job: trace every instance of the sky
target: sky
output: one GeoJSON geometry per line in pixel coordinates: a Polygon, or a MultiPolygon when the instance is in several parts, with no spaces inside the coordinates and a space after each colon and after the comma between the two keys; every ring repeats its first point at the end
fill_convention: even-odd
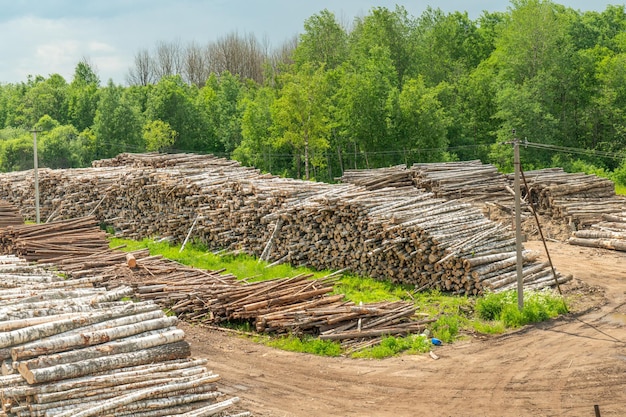
{"type": "MultiPolygon", "coordinates": [[[[270,48],[281,46],[283,42],[302,32],[305,20],[324,9],[333,12],[340,22],[349,23],[356,17],[365,15],[374,7],[384,7],[394,10],[396,4],[404,6],[411,16],[420,16],[428,6],[441,9],[445,13],[465,10],[471,19],[477,19],[483,11],[506,11],[510,3],[504,0],[415,0],[411,1],[365,0],[0,0],[0,84],[26,82],[29,75],[41,75],[46,77],[57,72],[70,83],[77,63],[85,58],[94,67],[103,84],[112,79],[115,84],[126,84],[126,78],[136,53],[141,50],[153,50],[158,42],[179,42],[183,45],[193,43],[205,45],[234,32],[241,35],[254,34],[258,40],[268,41],[270,48]]],[[[622,1],[556,0],[553,2],[582,11],[594,10],[603,12],[609,4],[624,5],[622,1]]]]}

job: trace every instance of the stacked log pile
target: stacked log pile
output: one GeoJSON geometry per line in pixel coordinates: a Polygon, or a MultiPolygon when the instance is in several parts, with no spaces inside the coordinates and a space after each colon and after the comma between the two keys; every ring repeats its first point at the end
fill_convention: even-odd
{"type": "Polygon", "coordinates": [[[12,204],[4,200],[0,200],[0,228],[4,228],[8,226],[19,225],[24,223],[24,220],[18,209],[12,204]]]}
{"type": "MultiPolygon", "coordinates": [[[[219,158],[194,155],[134,155],[124,154],[115,159],[96,162],[97,168],[45,172],[41,177],[43,199],[47,207],[47,217],[79,217],[92,214],[100,221],[113,226],[120,235],[135,239],[159,235],[180,242],[187,238],[200,241],[211,248],[246,252],[276,263],[287,262],[297,265],[309,265],[319,269],[348,269],[385,280],[465,294],[479,294],[486,288],[508,288],[512,239],[508,230],[488,220],[466,202],[451,200],[447,202],[412,187],[380,188],[381,182],[369,184],[369,188],[348,184],[332,185],[272,177],[219,158]],[[497,260],[481,257],[495,255],[497,260]],[[480,265],[471,260],[481,258],[480,265]]],[[[0,193],[28,205],[31,177],[23,174],[22,183],[15,174],[10,176],[12,182],[0,181],[0,193]]],[[[552,285],[542,278],[538,281],[529,278],[529,285],[552,285]]],[[[397,179],[391,183],[398,184],[404,180],[397,179]]]]}
{"type": "Polygon", "coordinates": [[[608,214],[619,213],[626,210],[626,199],[615,195],[615,189],[614,184],[611,180],[581,173],[566,173],[560,167],[526,172],[525,176],[529,188],[523,187],[522,194],[527,195],[534,204],[538,211],[549,214],[553,220],[566,223],[571,227],[572,231],[585,229],[603,220],[603,215],[608,214]]]}
{"type": "MultiPolygon", "coordinates": [[[[351,185],[343,185],[323,194],[319,194],[293,204],[287,205],[263,219],[274,226],[266,255],[269,259],[313,266],[317,268],[346,269],[399,283],[412,284],[419,289],[434,288],[460,294],[480,294],[486,289],[498,291],[513,288],[515,284],[515,240],[509,228],[490,221],[469,203],[460,203],[454,200],[445,201],[415,189],[395,188],[370,191],[351,185]]],[[[527,253],[524,269],[526,286],[540,288],[554,284],[554,277],[546,264],[535,264],[535,257],[527,253]]],[[[570,278],[559,276],[561,283],[570,278]]]]}
{"type": "Polygon", "coordinates": [[[111,290],[93,287],[94,278],[66,280],[16,258],[4,256],[0,259],[0,352],[2,363],[2,375],[0,379],[0,394],[2,398],[2,415],[11,416],[126,416],[153,416],[162,415],[205,416],[232,409],[238,398],[222,399],[216,384],[220,377],[205,369],[206,361],[189,359],[190,349],[181,330],[176,328],[177,318],[166,316],[158,306],[151,302],[127,302],[120,299],[133,295],[130,287],[121,287],[111,290]]]}
{"type": "Polygon", "coordinates": [[[78,219],[63,220],[45,224],[8,226],[0,231],[0,253],[13,254],[30,261],[51,261],[60,256],[83,256],[108,251],[108,243],[105,232],[98,229],[96,219],[92,216],[78,219]]]}
{"type": "Polygon", "coordinates": [[[626,251],[626,212],[618,212],[613,214],[602,214],[602,221],[592,225],[590,229],[581,230],[573,232],[572,236],[568,241],[568,243],[581,246],[591,247],[621,251],[626,251]]]}
{"type": "Polygon", "coordinates": [[[183,320],[196,323],[213,324],[245,320],[250,321],[258,332],[319,335],[341,341],[344,346],[356,346],[365,341],[370,345],[379,341],[381,335],[403,335],[424,330],[424,326],[435,319],[415,320],[416,306],[405,302],[358,305],[345,301],[343,294],[332,294],[335,277],[313,280],[307,275],[250,283],[239,281],[233,275],[187,267],[143,251],[131,252],[135,262],[132,268],[123,253],[113,251],[105,256],[76,258],[71,257],[57,262],[58,267],[71,277],[77,280],[94,273],[107,288],[113,288],[121,284],[127,285],[133,288],[136,300],[154,301],[183,320]],[[367,325],[359,332],[358,323],[364,320],[367,325]]]}
{"type": "MultiPolygon", "coordinates": [[[[216,324],[226,321],[244,320],[251,321],[259,332],[309,334],[333,333],[333,338],[349,345],[367,340],[370,345],[382,335],[402,335],[412,331],[423,330],[428,320],[414,321],[415,306],[409,303],[395,303],[391,309],[381,306],[365,306],[356,308],[353,303],[342,301],[343,294],[330,295],[336,278],[330,277],[320,280],[311,280],[307,275],[253,283],[239,282],[235,276],[218,271],[209,271],[188,267],[158,256],[151,256],[147,250],[142,250],[125,253],[107,248],[81,254],[69,246],[66,254],[55,253],[55,257],[50,257],[47,251],[40,252],[32,251],[30,260],[53,264],[69,277],[82,282],[95,282],[109,289],[126,286],[133,289],[134,298],[143,301],[152,301],[186,321],[216,324]],[[360,320],[371,320],[362,332],[345,332],[356,327],[360,320]],[[397,314],[399,306],[405,312],[401,315],[397,314]]],[[[58,239],[69,239],[76,233],[72,228],[76,226],[82,235],[90,238],[90,247],[106,244],[103,234],[96,227],[91,218],[36,225],[30,225],[20,228],[22,234],[39,237],[52,235],[58,239]]],[[[23,246],[11,242],[9,237],[4,236],[5,248],[12,249],[23,246]]]]}
{"type": "Polygon", "coordinates": [[[400,165],[386,168],[353,170],[346,170],[342,176],[338,180],[343,183],[348,183],[358,185],[364,187],[369,190],[378,190],[382,188],[391,188],[410,187],[414,185],[414,174],[412,170],[407,170],[405,165],[400,165]]]}
{"type": "Polygon", "coordinates": [[[509,212],[514,212],[514,192],[506,176],[498,172],[497,168],[490,164],[484,164],[478,160],[471,161],[439,163],[416,163],[411,168],[414,173],[415,186],[433,193],[438,197],[449,200],[453,199],[476,204],[486,204],[495,205],[509,212]]]}

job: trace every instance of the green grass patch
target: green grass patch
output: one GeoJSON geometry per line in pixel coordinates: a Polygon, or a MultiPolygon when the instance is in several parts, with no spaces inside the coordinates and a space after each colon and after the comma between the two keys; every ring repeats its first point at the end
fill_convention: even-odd
{"type": "Polygon", "coordinates": [[[618,184],[620,183],[615,183],[615,191],[617,195],[626,195],[626,185],[618,184]]]}
{"type": "Polygon", "coordinates": [[[313,274],[313,278],[321,278],[331,273],[327,271],[315,271],[305,268],[294,268],[286,264],[269,267],[267,262],[260,262],[254,257],[243,254],[234,255],[229,253],[218,254],[208,251],[201,245],[196,244],[186,245],[184,250],[180,252],[180,245],[172,245],[168,242],[157,242],[151,239],[145,239],[141,241],[135,241],[124,239],[114,238],[110,240],[110,247],[126,245],[125,250],[130,251],[148,248],[152,255],[160,255],[168,259],[176,261],[182,264],[208,270],[220,270],[224,269],[229,273],[234,275],[241,280],[252,282],[280,278],[291,277],[301,274],[313,274]]]}
{"type": "Polygon", "coordinates": [[[502,322],[505,328],[516,328],[529,324],[544,321],[562,314],[567,313],[567,307],[563,299],[550,291],[528,291],[524,292],[524,305],[521,312],[518,307],[517,296],[517,291],[507,291],[500,293],[490,293],[481,298],[477,299],[476,306],[476,311],[479,319],[487,321],[493,321],[498,320],[502,322]]]}
{"type": "Polygon", "coordinates": [[[486,321],[478,319],[472,319],[469,326],[477,332],[482,334],[495,335],[505,333],[506,329],[504,322],[500,321],[500,320],[486,321]]]}
{"type": "Polygon", "coordinates": [[[362,302],[365,303],[370,303],[386,301],[408,300],[411,296],[412,287],[394,284],[388,282],[376,280],[368,277],[362,277],[346,273],[334,287],[334,294],[345,294],[347,299],[356,303],[362,302]]]}
{"type": "Polygon", "coordinates": [[[296,352],[313,354],[323,356],[329,356],[333,357],[342,355],[342,350],[340,345],[338,342],[323,340],[309,336],[298,337],[293,335],[285,336],[271,338],[265,342],[266,345],[284,350],[296,352]]]}
{"type": "Polygon", "coordinates": [[[404,337],[395,337],[391,336],[383,338],[380,344],[354,353],[353,352],[352,357],[357,358],[383,359],[384,358],[398,355],[402,353],[407,354],[417,354],[429,352],[431,348],[431,343],[428,337],[417,335],[411,335],[404,337]]]}
{"type": "Polygon", "coordinates": [[[464,327],[468,320],[462,316],[456,315],[441,315],[436,322],[433,323],[432,328],[433,336],[445,343],[452,343],[457,337],[461,328],[464,327]]]}

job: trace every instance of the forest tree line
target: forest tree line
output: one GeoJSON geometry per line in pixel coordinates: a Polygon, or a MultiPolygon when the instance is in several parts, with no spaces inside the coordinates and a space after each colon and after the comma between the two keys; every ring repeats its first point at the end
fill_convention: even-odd
{"type": "Polygon", "coordinates": [[[0,84],[0,171],[33,168],[33,128],[38,131],[40,165],[55,168],[90,166],[91,161],[127,152],[161,151],[210,153],[232,158],[272,173],[300,178],[331,181],[346,169],[379,167],[411,163],[476,159],[494,164],[504,171],[511,171],[513,130],[516,137],[542,146],[521,147],[524,169],[556,166],[608,176],[626,184],[626,12],[624,6],[609,6],[603,11],[578,11],[547,0],[512,0],[506,12],[484,12],[474,21],[464,12],[445,13],[430,7],[418,17],[410,16],[404,7],[371,9],[367,14],[347,24],[325,9],[305,20],[301,34],[272,50],[252,34],[232,33],[206,45],[163,41],[136,54],[124,85],[102,81],[87,58],[77,64],[71,82],[58,74],[30,76],[25,82],[0,84]]]}

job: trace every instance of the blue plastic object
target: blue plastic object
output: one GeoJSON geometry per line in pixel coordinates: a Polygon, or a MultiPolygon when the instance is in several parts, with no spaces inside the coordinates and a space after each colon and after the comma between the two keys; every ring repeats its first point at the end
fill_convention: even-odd
{"type": "Polygon", "coordinates": [[[442,345],[442,341],[436,338],[432,338],[431,341],[432,344],[438,346],[442,345]]]}

